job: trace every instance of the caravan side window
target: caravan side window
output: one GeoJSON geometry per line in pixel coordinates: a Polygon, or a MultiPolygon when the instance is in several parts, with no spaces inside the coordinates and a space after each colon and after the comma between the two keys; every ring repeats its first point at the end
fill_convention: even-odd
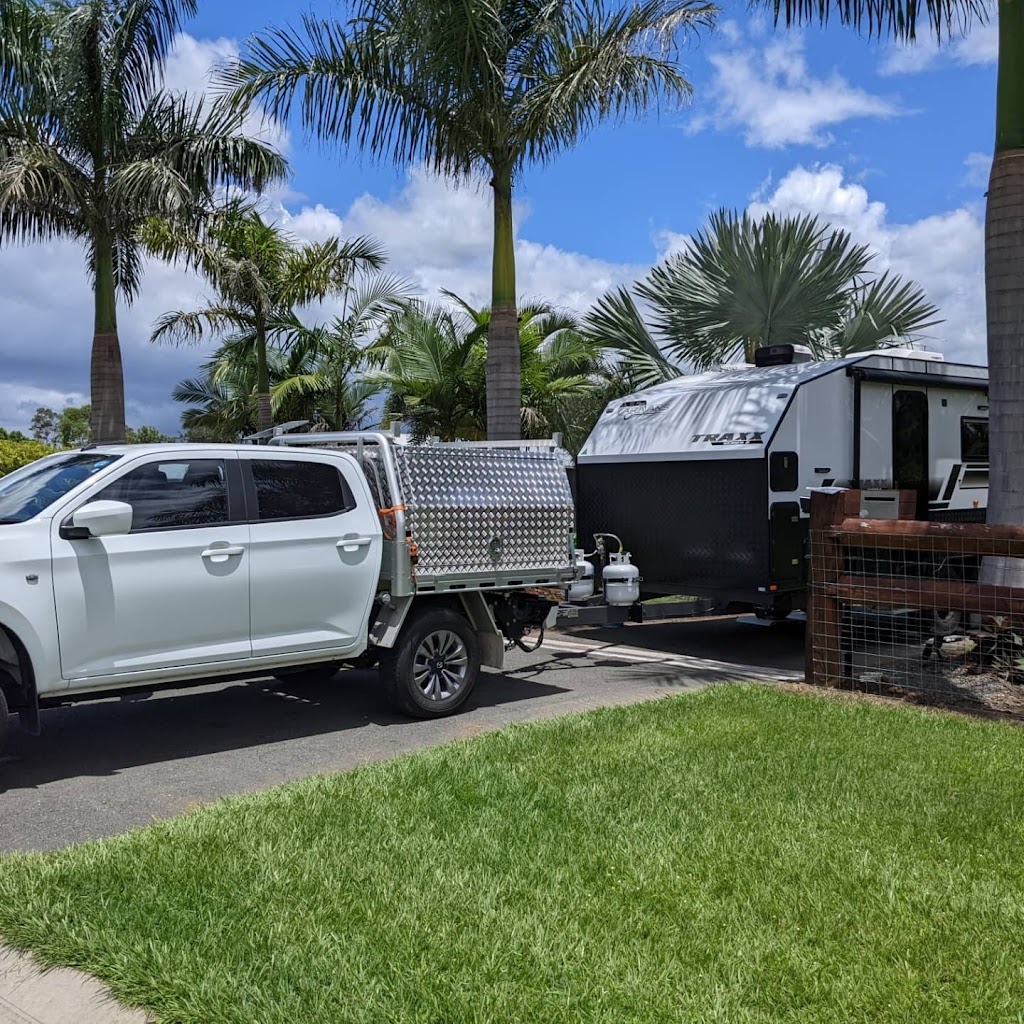
{"type": "Polygon", "coordinates": [[[987,418],[971,418],[963,417],[961,421],[961,444],[960,457],[962,462],[979,463],[989,463],[989,422],[987,418]]]}
{"type": "Polygon", "coordinates": [[[796,491],[799,486],[798,457],[797,452],[774,452],[770,454],[769,465],[769,484],[772,492],[789,492],[796,491]]]}

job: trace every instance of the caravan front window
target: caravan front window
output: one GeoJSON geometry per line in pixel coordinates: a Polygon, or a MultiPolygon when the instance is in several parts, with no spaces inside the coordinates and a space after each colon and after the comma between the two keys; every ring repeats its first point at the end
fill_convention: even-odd
{"type": "Polygon", "coordinates": [[[961,421],[961,448],[960,455],[961,461],[971,463],[989,463],[989,421],[985,418],[971,418],[963,417],[961,421]]]}

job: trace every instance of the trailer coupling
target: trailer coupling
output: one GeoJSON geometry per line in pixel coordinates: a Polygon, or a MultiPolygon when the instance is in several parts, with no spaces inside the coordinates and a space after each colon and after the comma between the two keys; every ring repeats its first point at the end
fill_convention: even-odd
{"type": "Polygon", "coordinates": [[[527,653],[535,651],[543,644],[544,630],[555,623],[559,607],[557,600],[546,594],[523,591],[505,595],[492,606],[495,620],[506,640],[506,651],[516,646],[527,653]],[[525,643],[525,637],[538,630],[536,639],[530,644],[525,643]]]}

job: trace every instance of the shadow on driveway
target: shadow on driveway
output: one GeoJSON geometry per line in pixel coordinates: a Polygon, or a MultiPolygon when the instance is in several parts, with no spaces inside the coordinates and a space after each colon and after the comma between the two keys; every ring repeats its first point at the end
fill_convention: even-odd
{"type": "Polygon", "coordinates": [[[654,621],[641,624],[629,624],[613,628],[576,626],[563,629],[556,634],[567,638],[584,638],[608,644],[619,644],[670,655],[675,654],[800,672],[804,666],[805,622],[792,620],[767,625],[751,624],[734,616],[722,617],[654,621]]]}
{"type": "MultiPolygon", "coordinates": [[[[127,696],[43,711],[40,737],[14,732],[0,761],[0,792],[36,787],[61,779],[82,776],[106,776],[134,767],[361,729],[367,726],[413,725],[415,721],[389,708],[374,671],[344,670],[329,682],[306,686],[265,677],[250,683],[230,683],[195,689],[161,691],[146,700],[127,696]]],[[[488,673],[480,679],[464,711],[539,699],[566,691],[557,686],[509,674],[488,673]]]]}

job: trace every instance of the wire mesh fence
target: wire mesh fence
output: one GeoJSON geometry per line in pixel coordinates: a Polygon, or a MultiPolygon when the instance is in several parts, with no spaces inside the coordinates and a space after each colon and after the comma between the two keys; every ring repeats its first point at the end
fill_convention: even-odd
{"type": "MultiPolygon", "coordinates": [[[[1024,528],[862,517],[862,492],[848,491],[835,494],[816,493],[812,500],[810,546],[811,554],[807,673],[809,682],[1024,716],[1024,528]]],[[[899,515],[912,515],[914,492],[901,493],[899,515]]]]}

